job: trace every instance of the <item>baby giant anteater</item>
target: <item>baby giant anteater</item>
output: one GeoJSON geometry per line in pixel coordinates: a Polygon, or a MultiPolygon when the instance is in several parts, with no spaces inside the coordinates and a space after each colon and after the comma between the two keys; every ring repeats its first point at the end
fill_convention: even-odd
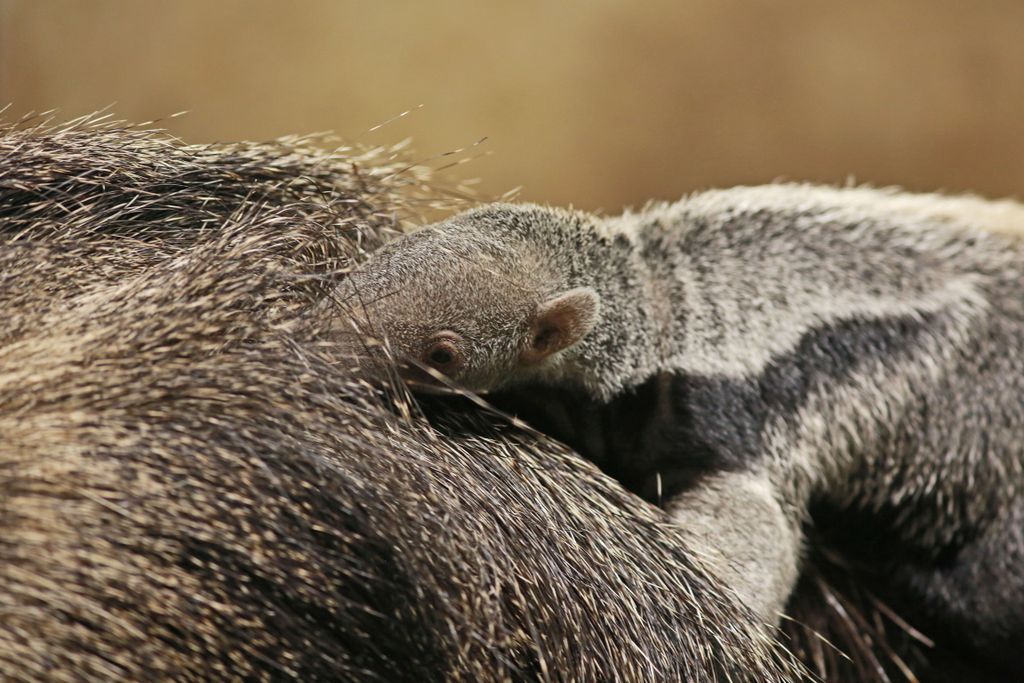
{"type": "MultiPolygon", "coordinates": [[[[648,462],[651,476],[687,472],[666,503],[669,513],[682,527],[713,540],[705,549],[714,568],[761,620],[776,623],[800,572],[803,535],[813,505],[841,523],[850,521],[874,551],[862,557],[888,577],[884,585],[908,608],[997,668],[1024,669],[1024,242],[992,233],[993,224],[1024,227],[1024,206],[859,188],[774,185],[709,192],[612,218],[532,205],[497,204],[471,211],[387,245],[343,284],[344,297],[360,303],[362,324],[407,361],[405,377],[421,388],[437,388],[443,375],[474,392],[513,389],[528,396],[558,388],[598,405],[653,394],[652,409],[623,443],[598,444],[601,460],[648,462]]],[[[586,454],[588,441],[577,426],[575,445],[586,454]]]]}

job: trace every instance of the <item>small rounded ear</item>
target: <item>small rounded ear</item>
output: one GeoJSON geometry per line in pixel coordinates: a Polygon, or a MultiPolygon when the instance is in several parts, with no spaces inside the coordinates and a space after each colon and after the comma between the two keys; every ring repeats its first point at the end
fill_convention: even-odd
{"type": "Polygon", "coordinates": [[[600,310],[600,297],[591,287],[580,287],[563,292],[539,305],[531,323],[529,342],[523,354],[523,360],[528,363],[538,363],[552,355],[577,343],[596,326],[600,310]]]}

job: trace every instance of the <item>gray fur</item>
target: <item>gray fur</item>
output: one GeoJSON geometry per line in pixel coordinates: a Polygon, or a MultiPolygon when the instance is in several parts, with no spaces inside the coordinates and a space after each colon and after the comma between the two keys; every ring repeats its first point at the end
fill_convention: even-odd
{"type": "MultiPolygon", "coordinates": [[[[697,435],[734,468],[668,505],[676,519],[700,533],[708,528],[711,565],[733,565],[734,589],[766,621],[775,622],[798,573],[801,534],[813,502],[874,519],[890,553],[875,562],[942,629],[947,629],[994,661],[1019,664],[1024,643],[1024,372],[1024,246],[994,232],[1024,223],[1024,208],[1016,204],[878,190],[775,185],[709,192],[610,219],[539,206],[499,204],[477,209],[391,245],[352,278],[346,293],[363,301],[367,321],[401,353],[415,355],[420,334],[437,327],[458,329],[466,337],[468,371],[455,379],[480,392],[525,383],[576,387],[601,403],[628,392],[664,372],[685,385],[697,435]],[[532,312],[547,298],[574,287],[592,288],[600,298],[600,319],[587,336],[538,367],[520,363],[532,312]],[[748,514],[753,490],[761,512],[748,514]]],[[[685,463],[687,443],[679,443],[679,459],[685,463]]]]}

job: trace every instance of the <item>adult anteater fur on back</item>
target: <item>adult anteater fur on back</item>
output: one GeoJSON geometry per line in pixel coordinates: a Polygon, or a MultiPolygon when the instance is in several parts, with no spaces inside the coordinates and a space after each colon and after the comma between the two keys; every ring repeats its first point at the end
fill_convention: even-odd
{"type": "MultiPolygon", "coordinates": [[[[153,131],[87,119],[60,128],[21,123],[0,130],[0,676],[6,680],[294,679],[301,680],[685,680],[780,681],[800,678],[800,669],[689,552],[685,534],[593,466],[542,437],[492,420],[481,410],[449,415],[443,432],[430,425],[400,391],[380,392],[360,382],[324,339],[339,316],[330,293],[354,259],[386,238],[400,217],[441,195],[424,185],[424,172],[389,150],[321,152],[312,140],[290,139],[267,144],[188,146],[153,131]]],[[[851,646],[878,681],[894,670],[888,644],[865,639],[880,612],[856,609],[851,646]]],[[[820,598],[831,585],[812,579],[796,619],[840,635],[851,620],[820,598]]],[[[798,627],[796,649],[821,673],[853,670],[798,627]]]]}

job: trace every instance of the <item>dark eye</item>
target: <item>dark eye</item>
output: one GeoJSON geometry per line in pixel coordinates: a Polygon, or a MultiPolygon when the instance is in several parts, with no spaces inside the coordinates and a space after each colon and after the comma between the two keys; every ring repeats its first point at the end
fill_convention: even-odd
{"type": "Polygon", "coordinates": [[[428,361],[434,365],[443,366],[452,362],[455,358],[455,352],[448,345],[442,344],[437,345],[429,351],[428,361]]]}
{"type": "Polygon", "coordinates": [[[463,357],[456,343],[457,339],[452,335],[445,335],[444,337],[438,338],[429,344],[422,357],[425,364],[442,372],[450,374],[461,367],[463,363],[463,357]]]}

